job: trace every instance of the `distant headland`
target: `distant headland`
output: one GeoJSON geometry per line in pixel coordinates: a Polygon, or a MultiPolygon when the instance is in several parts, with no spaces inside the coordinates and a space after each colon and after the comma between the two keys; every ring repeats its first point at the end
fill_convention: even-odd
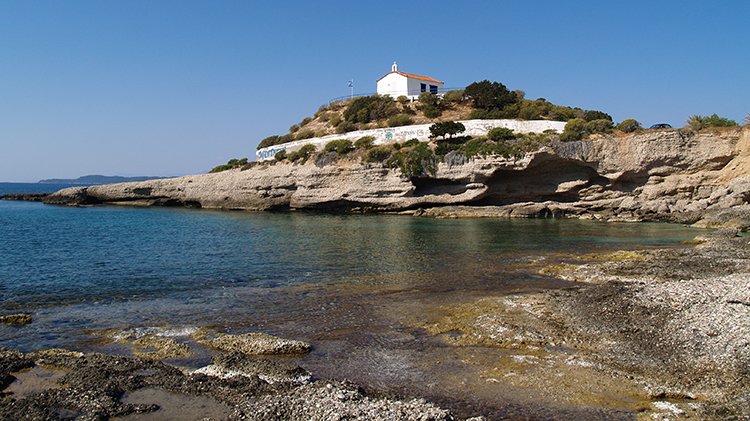
{"type": "Polygon", "coordinates": [[[136,182],[166,178],[168,177],[152,176],[140,176],[130,177],[116,176],[94,175],[86,175],[73,179],[60,179],[56,178],[52,179],[45,179],[38,181],[38,183],[47,184],[62,184],[85,185],[93,185],[108,184],[126,182],[136,182]]]}

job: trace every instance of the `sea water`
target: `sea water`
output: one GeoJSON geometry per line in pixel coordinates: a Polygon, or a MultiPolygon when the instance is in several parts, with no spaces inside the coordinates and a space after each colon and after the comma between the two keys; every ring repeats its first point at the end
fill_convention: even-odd
{"type": "MultiPolygon", "coordinates": [[[[0,313],[25,312],[54,314],[57,319],[64,319],[66,313],[82,306],[97,317],[96,327],[125,323],[140,324],[139,315],[148,314],[154,322],[163,316],[163,323],[173,322],[174,314],[152,308],[153,300],[176,298],[188,302],[237,288],[252,287],[268,291],[300,284],[375,282],[387,284],[393,275],[412,274],[415,283],[425,282],[429,287],[430,277],[460,279],[451,288],[484,285],[487,289],[502,288],[503,280],[492,278],[492,273],[523,255],[525,259],[561,252],[585,252],[604,247],[653,246],[676,243],[694,237],[695,231],[673,224],[623,224],[570,220],[470,219],[452,220],[380,215],[338,215],[295,212],[281,213],[251,213],[163,208],[137,208],[106,206],[76,208],[17,201],[0,201],[0,313]],[[138,311],[128,315],[112,314],[108,311],[126,303],[138,311]]],[[[13,346],[28,350],[41,346],[69,345],[85,326],[46,325],[44,331],[31,336],[0,335],[0,346],[13,346]]],[[[229,319],[235,302],[218,298],[211,305],[229,319]]],[[[210,314],[196,314],[189,318],[197,323],[210,314]]],[[[295,303],[286,303],[273,311],[283,311],[295,303]]]]}
{"type": "MultiPolygon", "coordinates": [[[[677,224],[603,222],[547,219],[441,219],[388,215],[344,215],[298,212],[229,212],[173,208],[143,208],[111,206],[77,207],[53,206],[35,202],[0,201],[0,314],[30,313],[34,322],[24,326],[0,325],[0,345],[25,351],[56,347],[83,350],[114,351],[98,342],[99,332],[110,330],[153,332],[185,340],[199,328],[228,333],[261,332],[312,342],[314,351],[300,360],[301,365],[321,377],[347,378],[380,390],[446,396],[447,402],[459,398],[454,385],[474,381],[484,384],[471,367],[461,363],[462,351],[447,347],[426,333],[424,325],[439,318],[444,307],[493,296],[572,286],[567,282],[541,274],[539,268],[564,256],[624,249],[676,247],[700,232],[677,224]]],[[[500,357],[502,349],[485,349],[480,352],[492,361],[500,357]]],[[[482,405],[492,404],[497,393],[493,388],[482,405]]],[[[206,365],[206,359],[183,364],[206,365]]]]}

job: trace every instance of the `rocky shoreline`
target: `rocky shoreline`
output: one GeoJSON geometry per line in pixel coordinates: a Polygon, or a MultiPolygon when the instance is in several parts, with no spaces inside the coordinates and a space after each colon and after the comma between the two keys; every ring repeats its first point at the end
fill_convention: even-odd
{"type": "MultiPolygon", "coordinates": [[[[436,318],[418,326],[446,346],[469,350],[490,347],[508,351],[499,361],[471,361],[472,352],[466,353],[464,363],[479,367],[477,382],[497,383],[528,391],[563,408],[599,409],[604,412],[558,413],[559,417],[657,418],[738,418],[750,416],[750,241],[732,229],[704,233],[687,247],[665,249],[564,256],[556,263],[531,262],[528,269],[577,283],[575,287],[520,294],[489,296],[454,305],[442,305],[436,318]]],[[[293,355],[302,355],[316,345],[259,334],[229,335],[198,331],[191,333],[198,342],[215,350],[212,364],[195,370],[181,368],[159,361],[182,355],[181,343],[149,332],[114,332],[104,334],[149,352],[135,352],[138,358],[57,350],[24,353],[8,350],[0,351],[0,381],[5,395],[0,401],[0,418],[21,419],[95,419],[175,411],[174,403],[198,400],[213,411],[208,416],[223,419],[457,419],[456,415],[445,409],[421,399],[402,399],[365,392],[349,382],[318,380],[296,364],[293,355]],[[18,389],[13,381],[16,376],[23,380],[41,372],[46,380],[36,387],[18,389]]],[[[515,407],[507,416],[522,416],[524,407],[515,407]]],[[[504,411],[471,415],[503,416],[504,411]]]]}

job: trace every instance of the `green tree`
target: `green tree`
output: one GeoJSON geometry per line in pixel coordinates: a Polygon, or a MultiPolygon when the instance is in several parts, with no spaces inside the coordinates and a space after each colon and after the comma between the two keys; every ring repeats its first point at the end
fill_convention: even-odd
{"type": "Polygon", "coordinates": [[[475,108],[487,110],[500,110],[506,106],[514,103],[518,101],[516,93],[509,91],[506,86],[498,82],[489,82],[487,79],[480,82],[475,82],[467,86],[464,91],[466,97],[471,100],[475,108]]]}
{"type": "Polygon", "coordinates": [[[615,127],[619,130],[628,133],[634,132],[642,129],[641,123],[634,119],[625,119],[615,127]]]}
{"type": "Polygon", "coordinates": [[[501,127],[497,127],[488,131],[487,136],[490,140],[497,141],[502,141],[514,139],[516,138],[516,136],[512,129],[501,127]]]}
{"type": "Polygon", "coordinates": [[[713,115],[707,116],[694,115],[689,118],[687,123],[690,128],[697,131],[704,128],[715,127],[732,127],[738,125],[736,121],[722,117],[721,117],[714,113],[713,115]]]}
{"type": "Polygon", "coordinates": [[[465,131],[465,127],[461,122],[448,121],[444,122],[439,122],[432,125],[429,129],[432,137],[440,137],[444,138],[447,136],[452,137],[457,134],[465,131]]]}

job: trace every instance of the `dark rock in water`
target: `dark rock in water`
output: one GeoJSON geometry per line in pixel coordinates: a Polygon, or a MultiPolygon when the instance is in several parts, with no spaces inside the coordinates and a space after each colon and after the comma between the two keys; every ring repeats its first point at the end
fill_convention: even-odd
{"type": "Polygon", "coordinates": [[[0,323],[4,324],[17,325],[21,325],[30,324],[32,321],[32,315],[27,314],[18,313],[20,314],[16,314],[6,315],[0,316],[0,323]]]}
{"type": "Polygon", "coordinates": [[[16,193],[14,194],[10,194],[0,195],[0,200],[30,201],[37,202],[42,202],[50,194],[46,193],[16,193]]]}

